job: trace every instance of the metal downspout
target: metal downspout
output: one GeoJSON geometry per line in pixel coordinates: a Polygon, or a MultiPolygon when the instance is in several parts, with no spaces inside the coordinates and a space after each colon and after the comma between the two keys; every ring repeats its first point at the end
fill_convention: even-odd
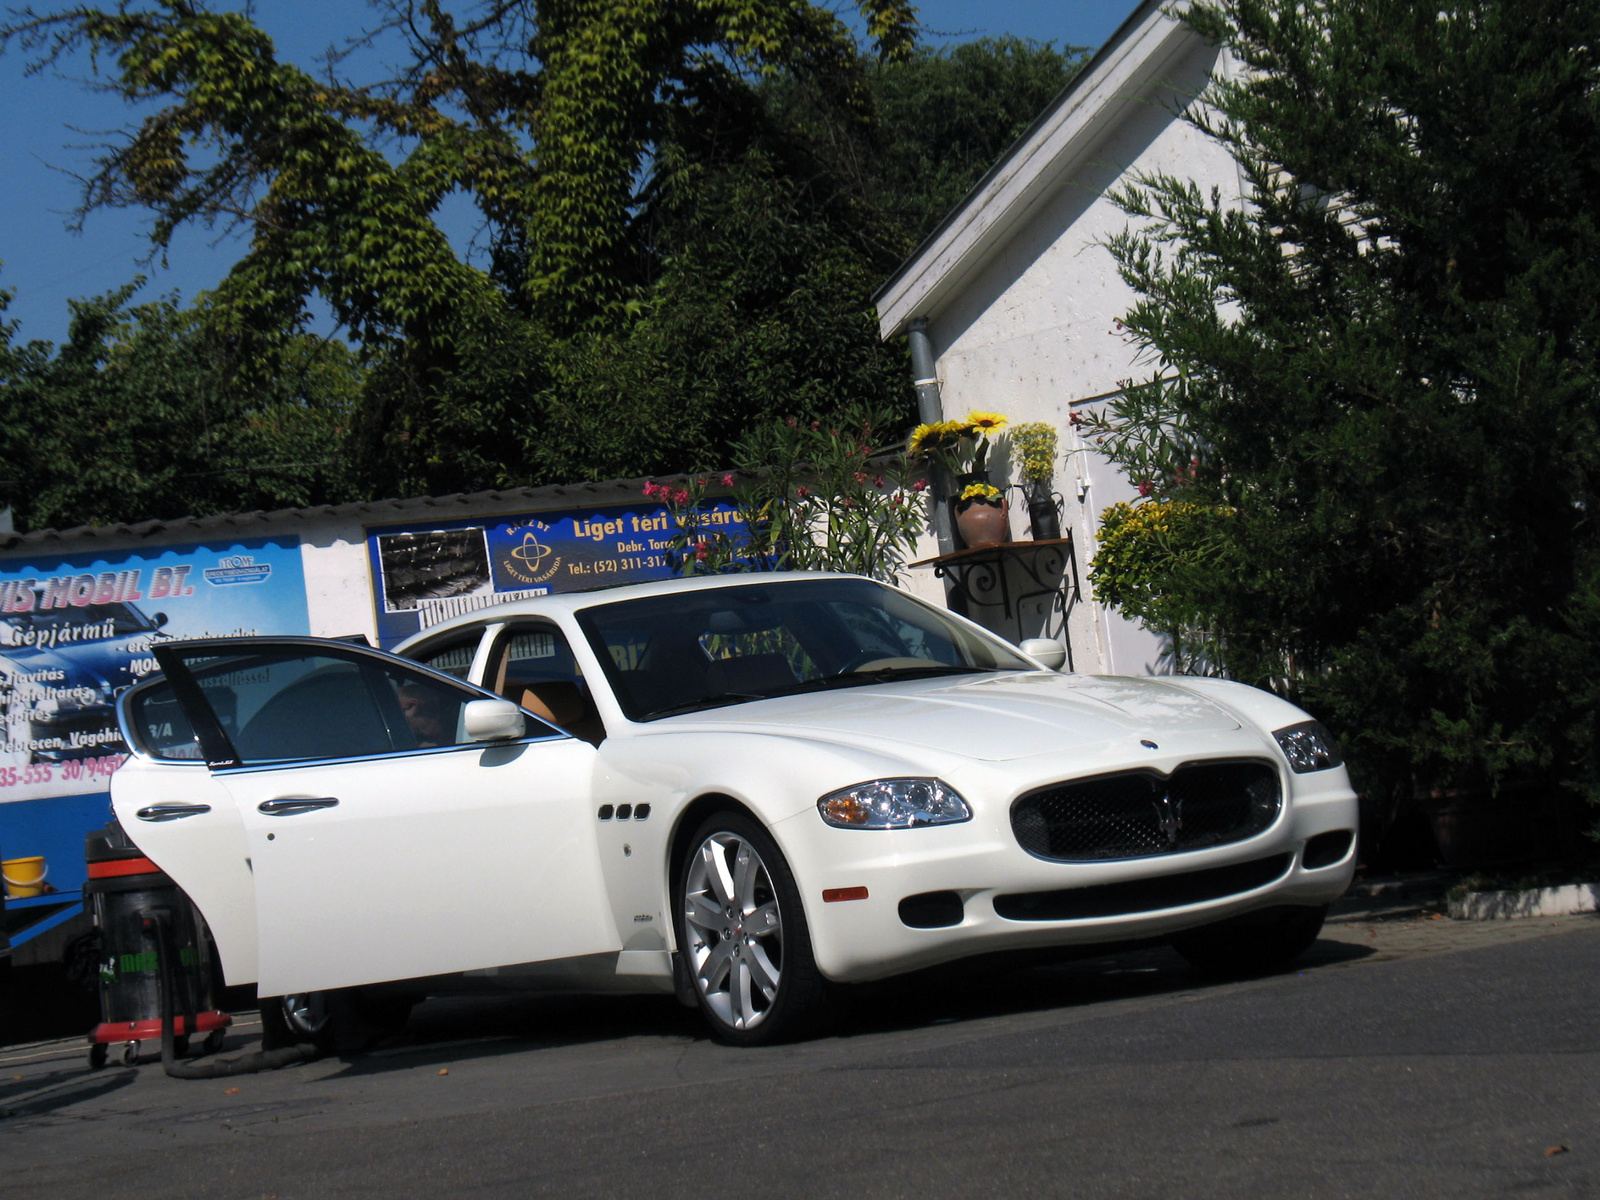
{"type": "MultiPolygon", "coordinates": [[[[931,341],[928,335],[926,318],[917,318],[912,321],[908,334],[912,363],[912,372],[920,422],[928,425],[944,420],[941,395],[931,341]]],[[[930,482],[933,499],[932,526],[941,556],[954,550],[949,504],[951,481],[946,470],[935,464],[930,464],[930,482]]]]}

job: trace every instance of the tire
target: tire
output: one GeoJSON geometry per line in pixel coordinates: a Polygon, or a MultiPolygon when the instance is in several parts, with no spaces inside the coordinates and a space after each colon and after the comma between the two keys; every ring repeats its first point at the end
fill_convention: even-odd
{"type": "Polygon", "coordinates": [[[717,1039],[736,1045],[760,1045],[793,1038],[807,1031],[820,1010],[826,985],[815,965],[801,899],[792,874],[775,842],[759,823],[741,812],[715,813],[693,833],[674,878],[674,919],[679,951],[697,1002],[717,1039]]]}
{"type": "Polygon", "coordinates": [[[1242,977],[1270,972],[1285,967],[1314,943],[1323,924],[1328,908],[1324,906],[1282,906],[1264,909],[1176,935],[1170,940],[1173,947],[1194,966],[1209,974],[1225,977],[1242,977]]]}
{"type": "Polygon", "coordinates": [[[259,1004],[263,1028],[263,1051],[309,1044],[324,1054],[347,1054],[365,1051],[384,1037],[403,1031],[414,1000],[408,997],[390,996],[367,998],[357,987],[262,998],[259,1004]]]}
{"type": "Polygon", "coordinates": [[[337,1010],[348,1006],[339,1002],[339,992],[313,992],[260,998],[260,1011],[263,1029],[262,1040],[263,1050],[267,1051],[309,1044],[326,1054],[335,1050],[337,1010]]]}

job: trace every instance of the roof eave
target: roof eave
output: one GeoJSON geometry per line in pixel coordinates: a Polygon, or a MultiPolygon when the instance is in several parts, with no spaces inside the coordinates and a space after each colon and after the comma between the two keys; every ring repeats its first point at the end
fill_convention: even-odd
{"type": "Polygon", "coordinates": [[[874,295],[883,340],[904,334],[915,319],[934,316],[973,274],[982,269],[1034,211],[1059,186],[1062,178],[1116,120],[1129,96],[1152,83],[1171,60],[1199,40],[1199,36],[1169,14],[1169,0],[1144,0],[1065,88],[874,295]]]}

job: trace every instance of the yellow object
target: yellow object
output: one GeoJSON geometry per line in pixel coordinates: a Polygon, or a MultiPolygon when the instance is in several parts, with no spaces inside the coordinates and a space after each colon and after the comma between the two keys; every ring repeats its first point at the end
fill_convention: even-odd
{"type": "Polygon", "coordinates": [[[35,897],[43,894],[44,879],[47,873],[46,860],[41,856],[35,856],[3,861],[0,865],[0,875],[3,879],[7,896],[14,899],[35,897]]]}

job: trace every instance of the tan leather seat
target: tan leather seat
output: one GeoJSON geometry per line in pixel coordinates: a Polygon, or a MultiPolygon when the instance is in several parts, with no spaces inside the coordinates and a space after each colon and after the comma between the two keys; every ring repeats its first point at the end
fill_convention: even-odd
{"type": "Polygon", "coordinates": [[[604,727],[592,702],[573,681],[558,680],[533,682],[521,685],[521,695],[513,698],[524,709],[580,739],[597,746],[605,737],[604,727]]]}

